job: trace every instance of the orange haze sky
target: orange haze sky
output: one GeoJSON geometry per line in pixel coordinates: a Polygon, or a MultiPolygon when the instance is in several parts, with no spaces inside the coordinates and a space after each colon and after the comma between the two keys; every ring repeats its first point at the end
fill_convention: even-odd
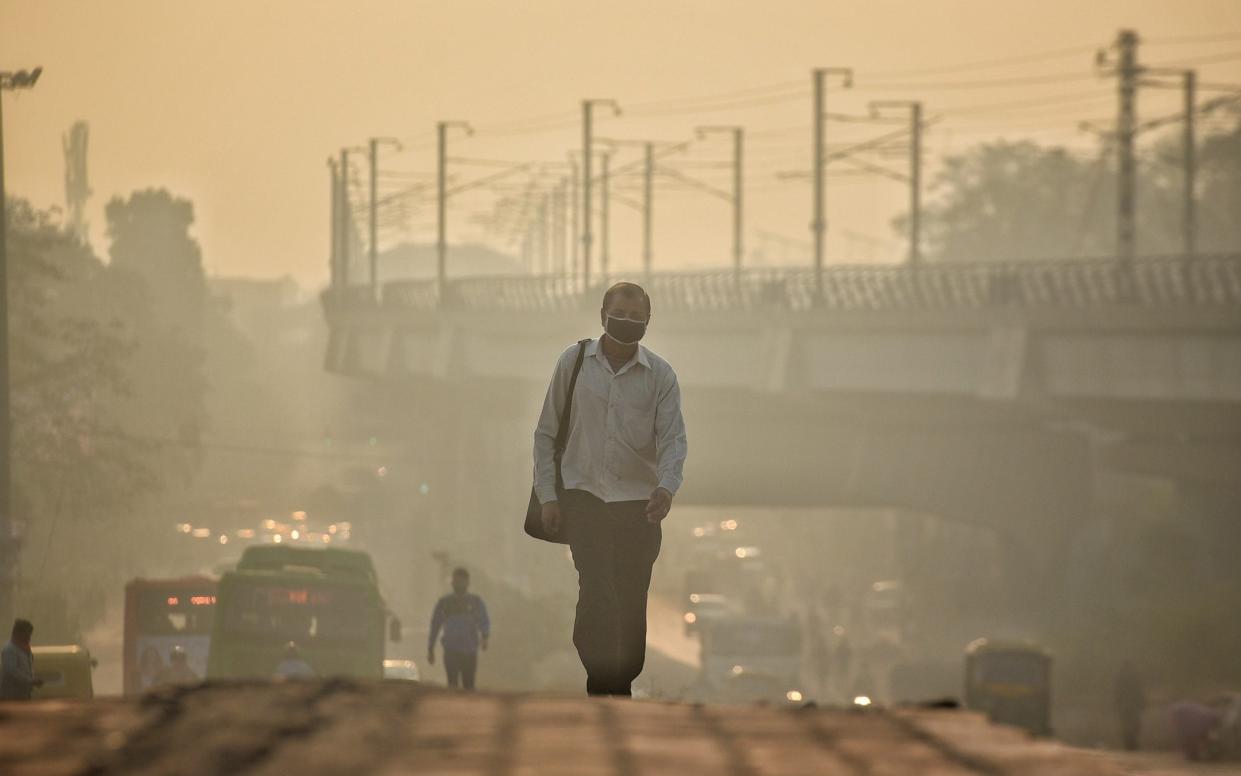
{"type": "MultiPolygon", "coordinates": [[[[809,158],[809,70],[816,66],[853,66],[858,89],[830,88],[828,111],[862,115],[872,99],[920,98],[939,122],[927,132],[928,175],[940,155],[1001,134],[1068,144],[1092,154],[1095,142],[1076,128],[1082,118],[1105,122],[1115,114],[1115,81],[1092,76],[1093,49],[1109,44],[1126,25],[1141,33],[1143,62],[1194,65],[1205,83],[1241,84],[1241,0],[869,0],[863,1],[581,0],[385,2],[101,0],[97,2],[0,0],[0,70],[43,65],[44,76],[33,92],[3,97],[8,190],[45,208],[63,202],[62,133],[78,118],[90,122],[91,236],[98,252],[106,254],[102,209],[108,198],[143,187],[164,186],[194,201],[207,269],[215,275],[290,275],[311,286],[325,281],[328,238],[327,156],[373,135],[406,138],[406,151],[383,154],[383,170],[433,171],[433,125],[440,119],[468,119],[480,130],[474,138],[453,135],[451,155],[494,161],[561,160],[580,143],[579,102],[583,97],[616,98],[626,114],[599,120],[599,136],[681,141],[702,124],[743,124],[747,129],[747,261],[801,261],[809,235],[810,184],[776,174],[806,168],[809,158]]],[[[895,180],[852,176],[829,167],[829,259],[855,261],[897,260],[905,247],[888,222],[905,206],[906,188],[895,180]]],[[[726,266],[730,247],[729,205],[719,199],[662,181],[655,195],[656,264],[664,268],[726,266]]],[[[613,267],[639,266],[638,180],[618,178],[613,213],[613,267]]],[[[452,202],[452,236],[512,249],[506,235],[490,234],[473,216],[489,214],[496,195],[475,191],[452,202]]],[[[730,187],[728,139],[713,135],[690,149],[682,169],[719,188],[730,187]]],[[[431,202],[412,201],[408,226],[385,232],[385,241],[434,239],[431,202]]],[[[1177,91],[1146,89],[1138,104],[1142,119],[1177,111],[1177,91]]],[[[892,127],[831,123],[828,144],[864,140],[892,127]]],[[[452,167],[461,182],[501,170],[477,160],[452,167]]],[[[900,171],[907,163],[899,148],[877,161],[900,171]]],[[[637,158],[633,146],[618,146],[615,166],[637,158]]]]}

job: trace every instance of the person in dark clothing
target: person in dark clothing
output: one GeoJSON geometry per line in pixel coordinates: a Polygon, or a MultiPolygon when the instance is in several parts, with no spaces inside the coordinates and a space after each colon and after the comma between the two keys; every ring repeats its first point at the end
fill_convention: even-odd
{"type": "Polygon", "coordinates": [[[1136,751],[1139,747],[1142,718],[1146,705],[1146,698],[1143,680],[1130,661],[1125,661],[1115,677],[1114,698],[1115,708],[1120,724],[1122,743],[1125,750],[1136,751]]]}
{"type": "Polygon", "coordinates": [[[478,651],[487,649],[490,632],[490,622],[485,604],[479,596],[468,593],[469,573],[465,568],[456,568],[452,576],[453,592],[442,597],[437,603],[433,612],[428,643],[428,663],[435,664],[435,640],[443,630],[444,665],[448,686],[474,690],[478,651]]]}
{"type": "Polygon", "coordinates": [[[33,666],[33,656],[31,644],[33,629],[32,623],[24,619],[16,619],[12,628],[10,641],[0,651],[0,700],[31,700],[32,690],[43,685],[43,680],[35,676],[33,666]]]}
{"type": "Polygon", "coordinates": [[[560,461],[563,489],[557,481],[555,442],[562,410],[566,406],[578,345],[568,348],[557,361],[535,433],[535,493],[541,505],[543,529],[553,537],[564,530],[578,574],[579,590],[573,641],[587,674],[587,692],[591,695],[631,696],[631,684],[643,670],[645,654],[647,596],[654,562],[660,550],[662,523],[682,482],[687,446],[677,375],[666,361],[640,344],[651,316],[650,299],[639,285],[619,282],[606,291],[600,313],[604,335],[586,343],[573,398],[566,446],[560,461]]]}

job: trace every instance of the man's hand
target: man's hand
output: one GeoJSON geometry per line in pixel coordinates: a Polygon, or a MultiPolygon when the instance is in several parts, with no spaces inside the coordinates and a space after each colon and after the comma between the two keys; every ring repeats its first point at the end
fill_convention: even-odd
{"type": "Polygon", "coordinates": [[[428,650],[427,656],[427,660],[429,665],[435,665],[435,653],[433,648],[428,650]]]}
{"type": "Polygon", "coordinates": [[[654,490],[651,496],[646,507],[646,516],[649,522],[657,524],[663,520],[668,514],[670,510],[673,496],[669,490],[659,487],[654,490]]]}
{"type": "Polygon", "coordinates": [[[35,678],[33,682],[33,686],[37,688],[44,686],[45,682],[44,678],[35,678]]]}
{"type": "Polygon", "coordinates": [[[558,534],[561,526],[561,513],[558,501],[550,501],[542,505],[541,519],[544,531],[549,535],[554,536],[558,534]]]}

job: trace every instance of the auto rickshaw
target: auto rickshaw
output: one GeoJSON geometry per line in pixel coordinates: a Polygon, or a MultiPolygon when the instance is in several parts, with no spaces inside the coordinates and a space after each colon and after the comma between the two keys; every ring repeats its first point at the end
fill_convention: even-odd
{"type": "Polygon", "coordinates": [[[43,680],[43,686],[32,689],[32,700],[73,698],[88,699],[93,698],[92,670],[98,663],[92,658],[88,649],[79,645],[37,646],[32,647],[35,677],[43,680]]]}
{"type": "Polygon", "coordinates": [[[1035,735],[1051,735],[1051,656],[1041,648],[1028,643],[998,642],[980,638],[967,646],[965,658],[965,703],[968,708],[985,712],[992,721],[1024,728],[1035,735]]]}

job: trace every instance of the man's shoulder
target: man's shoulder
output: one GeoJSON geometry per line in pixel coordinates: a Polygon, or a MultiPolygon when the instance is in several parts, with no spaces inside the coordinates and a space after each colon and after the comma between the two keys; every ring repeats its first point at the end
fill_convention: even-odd
{"type": "Polygon", "coordinates": [[[675,379],[676,375],[674,368],[667,360],[645,345],[640,345],[653,373],[657,375],[666,375],[675,379]]]}
{"type": "MultiPolygon", "coordinates": [[[[559,361],[571,361],[575,359],[581,341],[575,341],[567,346],[562,352],[558,358],[559,361]]],[[[585,345],[588,351],[594,341],[593,338],[585,338],[585,345]]]]}

